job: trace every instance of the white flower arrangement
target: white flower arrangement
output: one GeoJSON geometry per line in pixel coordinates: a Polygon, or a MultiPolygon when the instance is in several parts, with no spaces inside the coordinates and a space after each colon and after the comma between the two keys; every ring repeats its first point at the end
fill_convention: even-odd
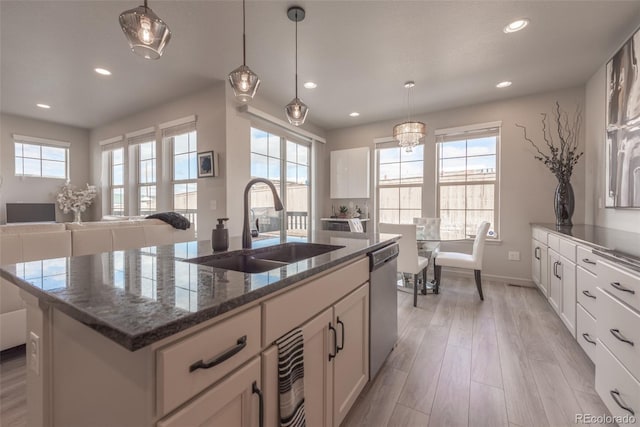
{"type": "Polygon", "coordinates": [[[91,205],[97,194],[96,186],[86,184],[86,189],[78,190],[74,186],[67,182],[61,189],[56,198],[59,208],[65,213],[72,211],[76,213],[85,211],[87,207],[91,205]]]}

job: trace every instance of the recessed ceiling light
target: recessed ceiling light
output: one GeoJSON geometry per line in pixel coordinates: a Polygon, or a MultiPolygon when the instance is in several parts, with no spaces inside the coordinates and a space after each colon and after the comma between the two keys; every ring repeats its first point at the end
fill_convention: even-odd
{"type": "Polygon", "coordinates": [[[503,30],[506,33],[513,33],[519,31],[523,29],[528,25],[530,21],[526,18],[522,18],[514,21],[505,26],[503,30]]]}
{"type": "Polygon", "coordinates": [[[309,81],[304,83],[304,87],[308,89],[313,89],[317,88],[317,84],[313,82],[309,81]]]}
{"type": "Polygon", "coordinates": [[[360,113],[356,112],[351,112],[349,115],[349,116],[354,117],[359,117],[360,115],[360,113]]]}
{"type": "Polygon", "coordinates": [[[112,74],[109,70],[102,68],[95,68],[95,70],[94,71],[99,74],[102,75],[108,76],[112,74]]]}
{"type": "Polygon", "coordinates": [[[504,81],[497,84],[496,85],[497,88],[504,88],[508,87],[512,85],[512,82],[510,81],[504,81]]]}
{"type": "Polygon", "coordinates": [[[45,104],[40,103],[36,104],[37,106],[38,107],[44,109],[50,109],[51,107],[52,106],[45,104]]]}

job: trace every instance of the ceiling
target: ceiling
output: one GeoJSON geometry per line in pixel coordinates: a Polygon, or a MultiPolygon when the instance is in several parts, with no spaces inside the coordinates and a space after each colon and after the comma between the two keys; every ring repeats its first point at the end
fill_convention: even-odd
{"type": "MultiPolygon", "coordinates": [[[[309,120],[326,130],[381,120],[402,118],[407,112],[405,80],[416,80],[412,95],[413,113],[421,113],[584,84],[640,22],[640,1],[299,1],[261,1],[247,1],[247,63],[262,79],[258,95],[282,107],[294,97],[294,25],[286,16],[287,7],[297,4],[306,8],[307,18],[299,24],[299,60],[300,96],[310,108],[309,120]],[[507,35],[502,30],[507,23],[525,16],[532,22],[524,31],[507,35]],[[509,89],[496,89],[495,84],[506,79],[514,82],[509,89]],[[314,80],[319,88],[312,90],[302,88],[302,81],[314,80]],[[348,117],[353,110],[362,114],[357,118],[348,117]]],[[[149,5],[171,28],[172,38],[163,57],[156,61],[145,60],[131,53],[118,23],[118,14],[143,2],[139,0],[123,1],[5,1],[0,1],[0,110],[15,114],[87,128],[93,128],[225,80],[227,73],[241,64],[241,1],[149,1],[149,5]],[[92,71],[96,66],[112,70],[113,76],[101,77],[92,71]],[[38,109],[35,103],[51,104],[51,110],[38,109]]]]}

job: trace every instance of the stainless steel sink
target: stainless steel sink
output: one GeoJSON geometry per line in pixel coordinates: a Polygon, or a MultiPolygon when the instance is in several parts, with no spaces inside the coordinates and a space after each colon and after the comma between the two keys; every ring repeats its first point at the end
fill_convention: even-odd
{"type": "Polygon", "coordinates": [[[288,264],[323,254],[345,247],[341,246],[294,242],[262,248],[249,250],[242,250],[211,255],[184,260],[188,262],[223,269],[238,271],[248,273],[260,273],[279,268],[288,264]]]}

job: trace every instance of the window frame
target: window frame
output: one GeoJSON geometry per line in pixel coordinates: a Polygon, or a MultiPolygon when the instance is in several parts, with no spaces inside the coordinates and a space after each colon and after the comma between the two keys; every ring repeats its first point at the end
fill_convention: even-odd
{"type": "Polygon", "coordinates": [[[136,184],[135,182],[136,190],[136,207],[138,215],[148,215],[156,212],[158,208],[158,145],[155,136],[151,140],[143,142],[137,143],[134,145],[134,149],[136,160],[136,184]],[[144,161],[152,160],[154,178],[153,182],[141,183],[141,164],[142,160],[141,151],[141,147],[145,144],[152,144],[153,156],[149,159],[144,159],[144,161]],[[143,211],[141,205],[142,187],[151,187],[155,188],[155,194],[156,198],[155,205],[155,210],[151,211],[143,211]]]}
{"type": "MultiPolygon", "coordinates": [[[[173,210],[182,214],[188,218],[193,225],[197,233],[197,194],[198,190],[197,165],[197,155],[198,151],[197,142],[197,129],[193,128],[193,129],[163,138],[168,142],[170,158],[169,164],[170,170],[170,190],[171,206],[173,210]],[[186,154],[194,153],[196,157],[196,163],[195,178],[182,179],[178,180],[175,179],[175,159],[176,155],[175,150],[175,138],[189,133],[194,133],[196,138],[195,151],[187,151],[186,154]],[[196,209],[187,209],[187,212],[175,209],[175,186],[180,184],[195,184],[196,188],[196,209]]],[[[188,207],[188,195],[186,201],[188,207]]],[[[181,155],[186,153],[180,153],[181,155]]]]}
{"type": "MultiPolygon", "coordinates": [[[[453,129],[449,130],[436,130],[436,138],[442,140],[436,141],[435,172],[435,198],[436,216],[441,218],[441,187],[483,185],[491,184],[494,188],[493,213],[493,221],[490,228],[493,232],[493,235],[488,234],[486,238],[495,241],[500,241],[501,237],[500,222],[500,177],[501,169],[500,165],[501,153],[501,122],[488,124],[464,126],[456,129],[463,129],[463,132],[455,132],[453,129]],[[468,146],[468,141],[488,137],[495,136],[495,179],[491,180],[466,180],[468,174],[465,168],[465,181],[453,182],[440,182],[440,174],[441,156],[443,144],[454,142],[460,142],[464,141],[468,146]],[[496,127],[495,131],[490,130],[496,127]]],[[[467,230],[467,212],[480,209],[467,209],[466,204],[466,192],[465,195],[465,222],[464,226],[467,230]]],[[[487,156],[486,154],[468,156],[466,153],[464,157],[455,157],[466,159],[487,156]]],[[[464,240],[474,240],[476,234],[469,234],[465,232],[464,240]]]]}
{"type": "Polygon", "coordinates": [[[126,215],[127,211],[127,189],[125,184],[127,181],[127,159],[126,155],[127,151],[124,146],[120,146],[108,151],[108,179],[109,211],[110,215],[126,215]],[[116,186],[113,182],[114,176],[114,165],[113,160],[114,152],[118,150],[122,150],[122,162],[117,165],[122,165],[123,175],[122,184],[116,186]],[[114,208],[114,203],[113,190],[116,189],[122,189],[122,211],[115,212],[114,208]]]}
{"type": "Polygon", "coordinates": [[[52,142],[51,143],[35,141],[40,138],[20,137],[14,134],[13,141],[14,153],[13,157],[14,161],[14,176],[19,177],[39,178],[50,179],[68,180],[70,176],[70,145],[66,143],[59,143],[52,142]],[[43,175],[42,161],[48,161],[60,163],[64,163],[65,177],[43,175]],[[42,147],[60,149],[64,150],[65,156],[64,161],[43,158],[42,153],[42,147]],[[26,159],[39,160],[40,172],[38,175],[34,174],[24,174],[24,160],[26,159]],[[24,146],[27,145],[38,147],[39,151],[39,157],[26,157],[24,154],[24,146]],[[22,173],[18,173],[16,169],[16,163],[18,158],[22,159],[22,173]],[[22,145],[22,155],[18,156],[16,148],[18,144],[22,145]]]}

